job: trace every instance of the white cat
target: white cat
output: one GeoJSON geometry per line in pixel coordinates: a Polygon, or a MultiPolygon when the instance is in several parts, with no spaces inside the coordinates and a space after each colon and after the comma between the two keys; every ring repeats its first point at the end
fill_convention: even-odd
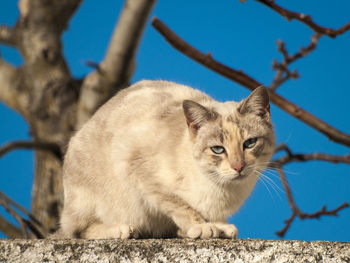
{"type": "Polygon", "coordinates": [[[151,237],[228,238],[235,238],[238,232],[235,226],[227,223],[227,218],[239,208],[252,190],[261,172],[269,162],[274,150],[274,138],[273,129],[270,119],[268,94],[266,88],[260,87],[254,90],[248,98],[240,102],[217,102],[202,92],[179,84],[163,81],[141,81],[130,87],[121,91],[98,110],[95,114],[76,134],[70,141],[64,164],[64,208],[61,218],[59,236],[69,238],[123,238],[151,237]]]}

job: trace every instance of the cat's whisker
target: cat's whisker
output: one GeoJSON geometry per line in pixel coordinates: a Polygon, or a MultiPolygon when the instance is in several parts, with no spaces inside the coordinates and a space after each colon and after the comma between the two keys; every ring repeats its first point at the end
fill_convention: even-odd
{"type": "Polygon", "coordinates": [[[294,172],[290,170],[285,167],[281,168],[279,168],[275,166],[269,166],[271,167],[267,167],[265,170],[275,171],[277,172],[281,169],[283,169],[283,172],[286,174],[294,175],[298,175],[299,173],[294,172]]]}
{"type": "Polygon", "coordinates": [[[263,178],[259,176],[258,179],[259,181],[263,183],[263,184],[267,190],[272,200],[274,200],[274,198],[267,184],[263,179],[263,178]]]}
{"type": "Polygon", "coordinates": [[[273,177],[277,179],[279,179],[279,175],[275,172],[277,171],[275,171],[265,170],[261,172],[263,173],[273,177]]]}
{"type": "Polygon", "coordinates": [[[258,181],[262,182],[264,186],[267,190],[272,200],[274,200],[274,198],[268,186],[268,182],[265,182],[263,178],[263,177],[260,172],[255,170],[256,171],[253,171],[252,175],[256,177],[257,177],[258,181]]]}
{"type": "Polygon", "coordinates": [[[294,172],[285,168],[284,167],[283,171],[285,174],[290,175],[300,175],[300,173],[294,172]]]}
{"type": "Polygon", "coordinates": [[[271,193],[268,187],[266,186],[268,185],[274,190],[277,195],[278,195],[279,199],[281,199],[280,193],[278,192],[284,192],[273,180],[266,175],[258,171],[254,171],[257,172],[254,174],[258,174],[259,178],[264,184],[267,189],[268,189],[269,193],[271,193]]]}
{"type": "Polygon", "coordinates": [[[276,192],[283,192],[284,194],[284,191],[274,180],[267,176],[263,174],[262,173],[262,178],[270,182],[270,184],[274,189],[275,187],[276,192]]]}
{"type": "Polygon", "coordinates": [[[271,180],[273,180],[266,175],[272,176],[276,178],[280,178],[279,177],[276,171],[272,169],[265,169],[261,171],[260,170],[260,174],[263,176],[267,177],[271,180]]]}

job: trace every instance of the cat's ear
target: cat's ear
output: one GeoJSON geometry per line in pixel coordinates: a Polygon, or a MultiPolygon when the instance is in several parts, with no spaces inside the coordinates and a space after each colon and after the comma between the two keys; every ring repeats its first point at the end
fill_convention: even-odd
{"type": "Polygon", "coordinates": [[[193,101],[189,100],[184,100],[183,102],[183,106],[184,114],[186,118],[187,124],[189,128],[192,133],[196,134],[199,129],[204,123],[208,121],[212,121],[216,119],[218,115],[217,113],[193,101]]]}
{"type": "Polygon", "coordinates": [[[267,89],[263,86],[260,86],[255,89],[252,92],[248,97],[241,102],[237,109],[239,113],[243,114],[250,113],[255,114],[262,117],[266,117],[269,118],[270,116],[270,110],[269,97],[267,89]]]}

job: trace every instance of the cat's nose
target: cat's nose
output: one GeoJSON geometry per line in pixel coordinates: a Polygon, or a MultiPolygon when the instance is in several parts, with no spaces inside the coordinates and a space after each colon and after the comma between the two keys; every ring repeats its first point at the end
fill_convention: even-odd
{"type": "Polygon", "coordinates": [[[245,161],[239,161],[235,162],[231,164],[231,168],[238,172],[239,173],[243,170],[245,165],[244,162],[245,161]]]}

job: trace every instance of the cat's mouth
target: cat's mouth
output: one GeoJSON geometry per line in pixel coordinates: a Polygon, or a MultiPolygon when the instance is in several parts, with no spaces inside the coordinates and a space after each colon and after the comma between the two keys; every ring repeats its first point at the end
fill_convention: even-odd
{"type": "Polygon", "coordinates": [[[248,173],[241,173],[237,174],[237,176],[232,179],[234,180],[242,180],[246,178],[247,176],[248,178],[248,173]]]}

